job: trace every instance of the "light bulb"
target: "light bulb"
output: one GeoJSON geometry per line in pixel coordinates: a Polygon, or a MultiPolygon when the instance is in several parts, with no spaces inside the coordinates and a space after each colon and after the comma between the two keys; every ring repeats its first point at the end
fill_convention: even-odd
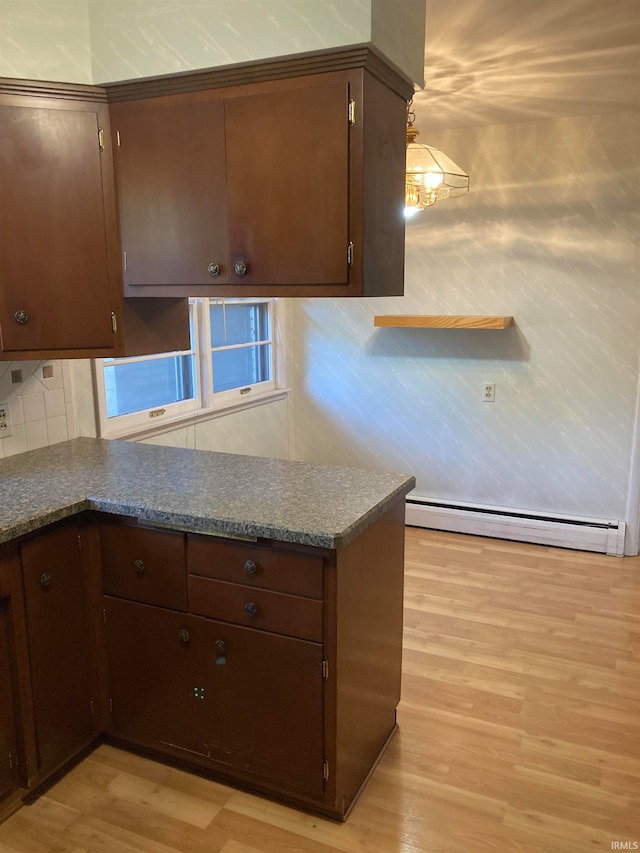
{"type": "Polygon", "coordinates": [[[435,189],[440,186],[443,182],[444,178],[444,173],[440,170],[430,170],[425,173],[424,178],[424,185],[430,189],[435,189]]]}

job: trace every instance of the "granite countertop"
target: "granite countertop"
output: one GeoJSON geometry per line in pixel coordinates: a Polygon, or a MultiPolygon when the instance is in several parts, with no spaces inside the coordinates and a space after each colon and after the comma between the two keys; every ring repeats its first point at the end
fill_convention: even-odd
{"type": "Polygon", "coordinates": [[[88,509],[128,516],[194,531],[271,539],[329,548],[342,548],[416,485],[412,476],[266,458],[90,438],[81,438],[0,460],[0,543],[88,509]]]}

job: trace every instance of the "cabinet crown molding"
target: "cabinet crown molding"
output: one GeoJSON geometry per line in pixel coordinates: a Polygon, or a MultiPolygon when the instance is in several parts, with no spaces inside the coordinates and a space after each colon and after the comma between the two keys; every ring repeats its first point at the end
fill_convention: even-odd
{"type": "Polygon", "coordinates": [[[369,42],[342,47],[302,53],[270,59],[265,59],[157,76],[105,83],[97,85],[0,77],[0,95],[20,95],[35,97],[90,101],[99,103],[116,102],[235,86],[244,84],[358,68],[364,68],[404,99],[410,99],[414,89],[412,81],[369,42]]]}
{"type": "Polygon", "coordinates": [[[411,80],[370,43],[296,54],[270,59],[263,59],[178,73],[103,84],[109,102],[125,101],[158,96],[177,94],[322,73],[360,68],[364,68],[404,99],[408,99],[412,96],[414,88],[411,80]]]}
{"type": "Polygon", "coordinates": [[[11,78],[0,78],[0,96],[23,96],[31,98],[35,97],[81,101],[86,102],[107,103],[107,94],[104,87],[78,83],[57,82],[11,78]]]}

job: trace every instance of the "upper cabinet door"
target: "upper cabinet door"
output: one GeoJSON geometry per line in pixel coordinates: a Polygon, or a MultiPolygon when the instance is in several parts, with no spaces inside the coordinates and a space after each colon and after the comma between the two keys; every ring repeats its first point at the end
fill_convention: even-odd
{"type": "Polygon", "coordinates": [[[349,231],[349,87],[345,81],[333,81],[319,85],[225,99],[225,117],[231,282],[241,285],[346,285],[349,279],[348,253],[349,231]]]}
{"type": "Polygon", "coordinates": [[[140,287],[139,295],[145,295],[144,286],[208,285],[228,282],[228,244],[225,175],[224,110],[221,100],[205,100],[187,95],[183,96],[115,104],[111,110],[124,262],[124,279],[127,292],[134,296],[134,289],[140,287]]]}
{"type": "Polygon", "coordinates": [[[99,145],[99,130],[109,125],[106,109],[97,104],[68,103],[63,108],[50,100],[39,106],[9,105],[5,102],[0,108],[0,324],[3,350],[17,353],[35,350],[57,351],[103,348],[107,350],[114,346],[107,220],[105,216],[101,157],[106,154],[99,145]]]}

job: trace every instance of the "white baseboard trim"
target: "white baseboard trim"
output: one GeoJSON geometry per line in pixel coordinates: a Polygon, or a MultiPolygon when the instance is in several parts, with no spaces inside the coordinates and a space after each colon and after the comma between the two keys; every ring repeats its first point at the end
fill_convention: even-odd
{"type": "Polygon", "coordinates": [[[406,524],[412,526],[498,538],[544,545],[596,552],[614,556],[624,555],[625,522],[617,521],[533,513],[506,508],[443,502],[413,496],[406,498],[406,524]]]}

